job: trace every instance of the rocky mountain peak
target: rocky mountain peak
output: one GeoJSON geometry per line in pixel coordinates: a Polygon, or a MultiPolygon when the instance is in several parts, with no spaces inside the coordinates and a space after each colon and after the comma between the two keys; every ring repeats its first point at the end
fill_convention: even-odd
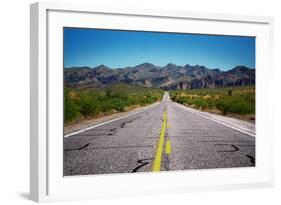
{"type": "Polygon", "coordinates": [[[220,87],[247,85],[255,85],[255,69],[252,69],[245,66],[237,66],[228,71],[221,71],[218,69],[210,69],[201,65],[196,65],[194,66],[187,64],[183,67],[170,63],[163,67],[157,66],[150,63],[144,63],[133,67],[128,67],[124,68],[112,69],[104,65],[100,65],[92,69],[84,68],[86,67],[68,68],[64,68],[65,84],[72,87],[91,87],[106,86],[113,83],[128,83],[134,85],[138,85],[146,87],[152,87],[168,89],[186,89],[220,87]]]}
{"type": "Polygon", "coordinates": [[[169,68],[174,68],[178,66],[172,63],[170,63],[168,64],[164,67],[169,68]]]}

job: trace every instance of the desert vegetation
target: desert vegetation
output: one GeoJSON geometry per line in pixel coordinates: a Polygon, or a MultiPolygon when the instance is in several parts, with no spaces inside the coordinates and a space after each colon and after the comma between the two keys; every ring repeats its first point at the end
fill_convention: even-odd
{"type": "Polygon", "coordinates": [[[136,86],[124,84],[116,84],[101,88],[95,88],[81,89],[77,88],[65,87],[64,92],[64,118],[65,123],[73,122],[77,121],[81,119],[89,118],[93,118],[118,112],[123,112],[133,107],[145,106],[146,105],[151,104],[162,99],[164,91],[159,89],[147,88],[136,86]]]}
{"type": "Polygon", "coordinates": [[[206,111],[210,111],[224,115],[234,115],[239,116],[246,119],[254,120],[255,112],[255,86],[240,86],[238,87],[218,88],[198,89],[194,89],[182,91],[177,90],[169,92],[172,100],[179,103],[198,109],[206,111]]]}

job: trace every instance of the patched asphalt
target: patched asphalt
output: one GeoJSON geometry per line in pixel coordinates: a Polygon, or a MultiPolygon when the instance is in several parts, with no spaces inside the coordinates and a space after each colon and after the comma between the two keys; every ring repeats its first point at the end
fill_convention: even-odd
{"type": "Polygon", "coordinates": [[[168,96],[165,96],[163,101],[159,104],[136,114],[105,124],[68,137],[64,139],[64,176],[77,175],[109,174],[118,173],[148,172],[152,170],[153,162],[162,125],[163,112],[167,112],[167,127],[165,137],[165,142],[170,139],[171,149],[171,154],[166,154],[164,144],[161,163],[161,171],[220,168],[243,167],[251,167],[255,166],[255,137],[249,135],[198,115],[182,108],[175,103],[170,101],[168,96]]]}

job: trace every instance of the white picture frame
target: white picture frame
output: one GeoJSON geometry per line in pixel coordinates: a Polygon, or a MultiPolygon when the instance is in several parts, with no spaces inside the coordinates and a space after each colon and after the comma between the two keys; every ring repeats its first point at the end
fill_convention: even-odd
{"type": "Polygon", "coordinates": [[[267,89],[271,86],[270,82],[262,83],[266,77],[272,67],[273,33],[273,19],[269,17],[246,16],[236,15],[174,11],[167,11],[115,8],[98,8],[93,4],[53,3],[39,2],[31,5],[30,20],[30,116],[31,121],[30,134],[30,198],[36,202],[45,201],[64,200],[136,195],[196,191],[217,190],[260,187],[268,187],[273,186],[273,134],[270,128],[271,114],[262,108],[271,105],[267,98],[267,89]],[[256,36],[257,41],[256,48],[256,85],[257,93],[256,114],[257,118],[256,125],[256,150],[257,162],[255,168],[245,169],[201,170],[155,173],[102,175],[64,178],[62,172],[62,138],[56,134],[63,136],[62,126],[62,77],[63,71],[59,69],[53,69],[60,66],[63,70],[62,57],[62,30],[64,26],[110,28],[133,30],[147,30],[215,34],[243,35],[256,36]],[[193,25],[192,28],[183,25],[193,25]]]}

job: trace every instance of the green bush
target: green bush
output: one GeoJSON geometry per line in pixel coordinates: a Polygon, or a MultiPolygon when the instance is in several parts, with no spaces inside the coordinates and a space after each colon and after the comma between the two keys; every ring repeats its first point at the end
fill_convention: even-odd
{"type": "Polygon", "coordinates": [[[80,99],[79,103],[80,107],[80,111],[83,115],[87,117],[88,116],[95,117],[99,112],[98,107],[98,103],[96,101],[95,97],[89,92],[82,92],[80,95],[80,99]]]}
{"type": "Polygon", "coordinates": [[[114,110],[121,112],[125,111],[126,107],[134,105],[140,105],[142,106],[150,104],[162,99],[164,91],[159,89],[147,88],[125,84],[115,84],[105,88],[78,89],[65,87],[65,92],[65,123],[73,120],[80,116],[89,117],[95,117],[102,113],[108,113],[114,110]],[[74,94],[75,99],[70,97],[69,94],[70,92],[74,94]]]}
{"type": "Polygon", "coordinates": [[[183,104],[186,104],[190,106],[194,106],[195,108],[206,109],[217,109],[221,111],[225,115],[229,113],[239,114],[244,115],[251,114],[255,114],[255,87],[251,86],[247,87],[222,88],[210,89],[196,89],[192,90],[172,91],[170,92],[170,96],[173,101],[183,104]]]}
{"type": "Polygon", "coordinates": [[[237,96],[229,98],[224,98],[218,101],[218,102],[216,105],[217,108],[221,110],[222,110],[223,114],[231,113],[235,113],[244,115],[249,114],[254,114],[255,112],[255,103],[251,101],[248,101],[247,98],[245,98],[240,96],[237,96]]]}
{"type": "Polygon", "coordinates": [[[229,101],[225,100],[218,100],[216,104],[216,108],[222,111],[223,115],[225,115],[230,112],[231,107],[231,103],[230,105],[229,101]]]}
{"type": "Polygon", "coordinates": [[[196,98],[195,100],[194,98],[194,103],[196,107],[196,108],[200,108],[205,109],[209,107],[208,104],[207,100],[200,98],[196,98]]]}
{"type": "Polygon", "coordinates": [[[103,101],[100,105],[101,112],[104,113],[105,113],[112,110],[113,108],[110,102],[108,101],[103,101]]]}
{"type": "Polygon", "coordinates": [[[121,112],[125,111],[125,104],[123,100],[121,99],[115,98],[111,100],[111,102],[112,108],[116,110],[121,112]]]}
{"type": "Polygon", "coordinates": [[[64,102],[65,100],[64,107],[64,120],[67,121],[71,121],[75,119],[79,116],[79,106],[76,104],[74,99],[69,96],[69,92],[67,89],[64,95],[64,102]]]}

